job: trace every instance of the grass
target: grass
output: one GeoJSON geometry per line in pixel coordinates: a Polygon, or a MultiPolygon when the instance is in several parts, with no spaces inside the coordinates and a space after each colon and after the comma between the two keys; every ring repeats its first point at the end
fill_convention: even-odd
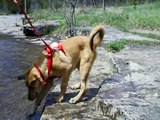
{"type": "Polygon", "coordinates": [[[141,33],[135,32],[131,32],[129,33],[135,34],[140,36],[149,38],[156,39],[160,40],[160,35],[156,34],[148,33],[141,33]]]}
{"type": "Polygon", "coordinates": [[[111,51],[112,52],[118,52],[122,49],[128,44],[127,40],[121,40],[119,41],[115,41],[107,44],[107,50],[111,51]]]}
{"type": "MultiPolygon", "coordinates": [[[[81,21],[82,21],[86,24],[83,25],[88,26],[93,26],[100,23],[105,24],[107,24],[115,26],[120,28],[126,20],[126,18],[125,14],[122,13],[121,10],[117,10],[121,12],[115,12],[115,9],[111,8],[108,10],[104,11],[101,9],[96,8],[92,8],[92,9],[88,11],[85,13],[76,13],[78,14],[77,17],[77,21],[79,21],[79,25],[81,25],[81,21]]],[[[119,9],[118,7],[117,9],[119,9]]]]}
{"type": "Polygon", "coordinates": [[[42,20],[63,20],[63,16],[59,10],[58,10],[55,12],[49,9],[40,9],[36,10],[29,14],[29,17],[30,15],[33,21],[42,20]]]}
{"type": "Polygon", "coordinates": [[[29,15],[34,23],[34,21],[39,21],[50,20],[48,21],[53,20],[58,20],[60,24],[57,28],[56,26],[56,29],[49,34],[60,33],[64,33],[65,29],[66,31],[67,26],[64,19],[64,16],[61,10],[57,10],[56,12],[49,9],[38,9],[40,10],[36,10],[29,14],[29,15]]]}
{"type": "Polygon", "coordinates": [[[77,13],[77,20],[80,21],[85,21],[85,25],[94,25],[98,23],[102,23],[111,25],[119,28],[123,30],[129,29],[131,28],[135,28],[154,29],[160,29],[160,17],[159,13],[160,9],[160,2],[156,2],[154,3],[146,3],[142,5],[137,5],[136,9],[133,8],[133,6],[119,7],[112,7],[105,10],[107,11],[103,11],[102,9],[95,8],[91,9],[84,13],[82,12],[77,13]]]}
{"type": "MultiPolygon", "coordinates": [[[[76,11],[76,17],[77,25],[78,27],[83,26],[94,26],[97,24],[102,23],[102,24],[114,26],[124,31],[128,31],[130,29],[134,28],[138,28],[156,30],[160,30],[160,17],[159,13],[160,9],[160,2],[156,2],[152,3],[146,3],[141,5],[137,5],[136,9],[133,8],[133,6],[117,7],[111,7],[106,9],[104,12],[102,8],[88,8],[84,9],[84,12],[81,8],[77,8],[76,11]]],[[[46,10],[42,9],[43,10],[38,10],[34,12],[31,14],[29,15],[35,20],[44,20],[42,19],[49,20],[61,20],[61,28],[63,29],[67,27],[65,22],[64,13],[65,13],[64,9],[60,9],[55,12],[54,12],[50,10],[46,10]]]]}
{"type": "Polygon", "coordinates": [[[159,13],[160,9],[159,5],[160,7],[160,2],[155,2],[157,3],[148,3],[141,5],[137,6],[137,9],[136,10],[132,9],[129,5],[129,7],[125,7],[124,10],[124,14],[125,12],[128,16],[128,20],[127,22],[128,26],[130,26],[129,28],[135,27],[139,28],[152,29],[159,29],[160,25],[160,18],[159,13]]]}
{"type": "Polygon", "coordinates": [[[137,40],[138,41],[134,40],[130,40],[122,39],[124,40],[114,41],[112,42],[107,44],[106,49],[111,52],[115,52],[113,53],[118,52],[124,48],[125,48],[126,45],[130,44],[145,45],[160,45],[160,42],[153,41],[139,40],[141,41],[137,40]]]}

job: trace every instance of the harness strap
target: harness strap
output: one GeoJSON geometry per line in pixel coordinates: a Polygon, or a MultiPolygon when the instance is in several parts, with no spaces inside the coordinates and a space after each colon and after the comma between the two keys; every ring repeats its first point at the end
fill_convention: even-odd
{"type": "MultiPolygon", "coordinates": [[[[48,65],[47,63],[48,69],[48,77],[50,75],[52,68],[52,64],[53,62],[52,57],[52,53],[49,52],[51,51],[47,48],[44,49],[48,52],[48,65]]],[[[43,80],[44,84],[46,84],[46,80],[45,82],[46,79],[44,75],[37,65],[35,64],[34,63],[35,68],[36,68],[40,75],[43,80]]],[[[54,49],[62,50],[61,51],[65,54],[66,56],[66,54],[63,48],[62,43],[58,43],[58,46],[53,48],[52,51],[53,52],[57,51],[55,50],[54,49]]]]}
{"type": "Polygon", "coordinates": [[[52,53],[50,54],[48,54],[48,76],[49,76],[52,69],[52,53]]]}
{"type": "Polygon", "coordinates": [[[58,43],[58,50],[61,50],[66,56],[66,54],[62,45],[62,43],[58,43]]]}
{"type": "Polygon", "coordinates": [[[40,75],[44,82],[45,79],[45,76],[44,75],[36,64],[34,64],[35,69],[36,68],[40,75]]]}
{"type": "Polygon", "coordinates": [[[63,48],[62,43],[58,43],[58,46],[53,48],[51,53],[50,50],[48,48],[44,49],[48,52],[48,76],[49,76],[52,69],[52,62],[53,64],[52,56],[52,52],[53,52],[57,51],[55,49],[61,50],[65,55],[66,55],[66,54],[63,48]]]}

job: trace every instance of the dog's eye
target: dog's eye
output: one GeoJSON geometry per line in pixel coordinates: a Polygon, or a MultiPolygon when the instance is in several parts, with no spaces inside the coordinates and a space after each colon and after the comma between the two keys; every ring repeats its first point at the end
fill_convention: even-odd
{"type": "Polygon", "coordinates": [[[35,87],[37,83],[37,80],[35,80],[31,82],[30,86],[35,87]]]}

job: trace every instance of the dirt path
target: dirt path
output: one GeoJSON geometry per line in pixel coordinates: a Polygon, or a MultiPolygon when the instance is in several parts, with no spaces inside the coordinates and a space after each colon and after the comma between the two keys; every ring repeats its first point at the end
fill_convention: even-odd
{"type": "MultiPolygon", "coordinates": [[[[144,37],[130,33],[126,32],[123,32],[117,29],[118,28],[109,27],[107,26],[105,30],[106,32],[104,39],[104,41],[105,43],[117,40],[125,39],[128,40],[140,40],[155,41],[160,41],[160,40],[148,38],[146,37],[144,37]]],[[[157,31],[155,32],[148,30],[147,33],[152,33],[153,35],[153,33],[157,34],[158,32],[157,31]]],[[[138,29],[137,32],[139,32],[138,29]]]]}
{"type": "MultiPolygon", "coordinates": [[[[130,40],[137,40],[135,41],[139,40],[154,41],[160,41],[160,40],[150,38],[139,36],[141,35],[136,35],[132,33],[127,32],[123,32],[119,30],[116,28],[109,26],[105,26],[105,33],[106,33],[103,40],[103,43],[106,43],[114,41],[123,40],[121,39],[130,40]]],[[[147,33],[157,34],[159,33],[158,31],[154,31],[146,30],[144,31],[145,30],[140,30],[144,33],[145,31],[147,31],[147,33]]],[[[92,27],[82,27],[81,30],[84,31],[91,31],[92,27]]],[[[138,29],[137,32],[140,32],[138,29]]],[[[136,31],[135,28],[134,31],[136,31]]]]}

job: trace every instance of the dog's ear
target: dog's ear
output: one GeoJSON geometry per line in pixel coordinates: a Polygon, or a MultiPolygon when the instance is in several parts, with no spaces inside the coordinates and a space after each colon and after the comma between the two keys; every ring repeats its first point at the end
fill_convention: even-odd
{"type": "Polygon", "coordinates": [[[16,78],[19,80],[25,80],[25,75],[27,74],[23,74],[19,76],[16,78]]]}
{"type": "Polygon", "coordinates": [[[25,80],[26,76],[30,73],[31,69],[29,68],[25,73],[20,75],[20,76],[17,77],[18,80],[25,80]]]}

